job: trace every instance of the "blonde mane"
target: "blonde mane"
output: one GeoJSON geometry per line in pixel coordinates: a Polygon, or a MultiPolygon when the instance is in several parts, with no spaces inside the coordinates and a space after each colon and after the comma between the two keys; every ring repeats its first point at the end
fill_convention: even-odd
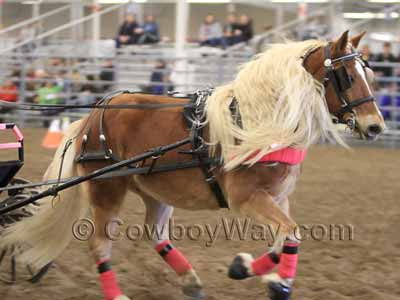
{"type": "Polygon", "coordinates": [[[218,88],[209,98],[206,105],[206,121],[210,129],[210,141],[212,154],[220,150],[225,170],[230,170],[242,164],[253,164],[264,155],[285,147],[306,148],[321,138],[327,139],[345,145],[334,127],[326,103],[324,86],[314,78],[303,66],[303,61],[302,57],[311,51],[327,44],[321,41],[313,40],[309,41],[274,45],[251,61],[242,66],[235,80],[229,84],[218,88]],[[240,113],[242,128],[233,120],[230,108],[233,97],[236,99],[238,112],[240,113]]]}

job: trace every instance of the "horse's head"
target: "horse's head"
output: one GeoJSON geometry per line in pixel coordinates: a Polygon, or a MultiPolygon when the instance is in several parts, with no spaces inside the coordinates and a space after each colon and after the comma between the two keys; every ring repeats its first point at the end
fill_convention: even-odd
{"type": "Polygon", "coordinates": [[[373,73],[356,49],[365,33],[349,38],[347,30],[336,40],[321,48],[309,55],[304,64],[306,68],[315,78],[324,83],[326,90],[326,99],[329,111],[335,116],[340,123],[346,124],[352,129],[358,132],[362,138],[373,140],[384,130],[385,124],[382,116],[376,104],[372,89],[373,73]]]}

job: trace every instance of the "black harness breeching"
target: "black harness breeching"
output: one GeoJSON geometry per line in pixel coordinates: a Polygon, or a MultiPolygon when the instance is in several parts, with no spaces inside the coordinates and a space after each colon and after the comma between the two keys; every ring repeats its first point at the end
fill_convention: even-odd
{"type": "MultiPolygon", "coordinates": [[[[341,104],[341,109],[335,114],[339,122],[349,125],[352,129],[355,126],[354,113],[353,109],[365,103],[375,101],[375,97],[372,95],[350,101],[347,98],[346,91],[352,87],[353,83],[352,77],[348,73],[344,63],[353,60],[359,60],[362,62],[360,53],[356,52],[333,59],[331,58],[330,47],[331,43],[330,43],[324,48],[325,58],[324,62],[325,72],[325,78],[324,85],[326,89],[329,83],[331,83],[335,93],[341,104]],[[350,113],[353,117],[346,122],[343,118],[346,113],[350,113]],[[337,63],[342,65],[338,68],[334,68],[337,63]]],[[[364,69],[366,64],[362,63],[364,69]]]]}

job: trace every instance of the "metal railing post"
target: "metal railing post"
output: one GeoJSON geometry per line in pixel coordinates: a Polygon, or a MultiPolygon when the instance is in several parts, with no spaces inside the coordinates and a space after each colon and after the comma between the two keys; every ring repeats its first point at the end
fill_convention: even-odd
{"type": "MultiPolygon", "coordinates": [[[[19,81],[19,92],[18,99],[19,103],[25,103],[26,101],[26,83],[27,75],[26,77],[27,72],[26,68],[26,64],[22,61],[20,72],[19,81]]],[[[18,110],[18,114],[19,124],[22,127],[26,126],[25,125],[25,118],[24,111],[20,110],[18,110]]]]}

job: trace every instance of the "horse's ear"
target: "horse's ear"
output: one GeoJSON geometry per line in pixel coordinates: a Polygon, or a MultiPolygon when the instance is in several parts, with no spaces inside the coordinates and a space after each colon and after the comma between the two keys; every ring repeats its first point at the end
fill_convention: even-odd
{"type": "Polygon", "coordinates": [[[335,53],[339,53],[343,52],[346,48],[348,44],[349,38],[349,30],[348,30],[344,32],[339,39],[336,40],[333,44],[335,53]]]}
{"type": "Polygon", "coordinates": [[[364,36],[366,33],[366,31],[363,31],[363,32],[353,37],[351,37],[351,42],[354,47],[354,48],[358,48],[359,44],[361,40],[364,36]]]}

